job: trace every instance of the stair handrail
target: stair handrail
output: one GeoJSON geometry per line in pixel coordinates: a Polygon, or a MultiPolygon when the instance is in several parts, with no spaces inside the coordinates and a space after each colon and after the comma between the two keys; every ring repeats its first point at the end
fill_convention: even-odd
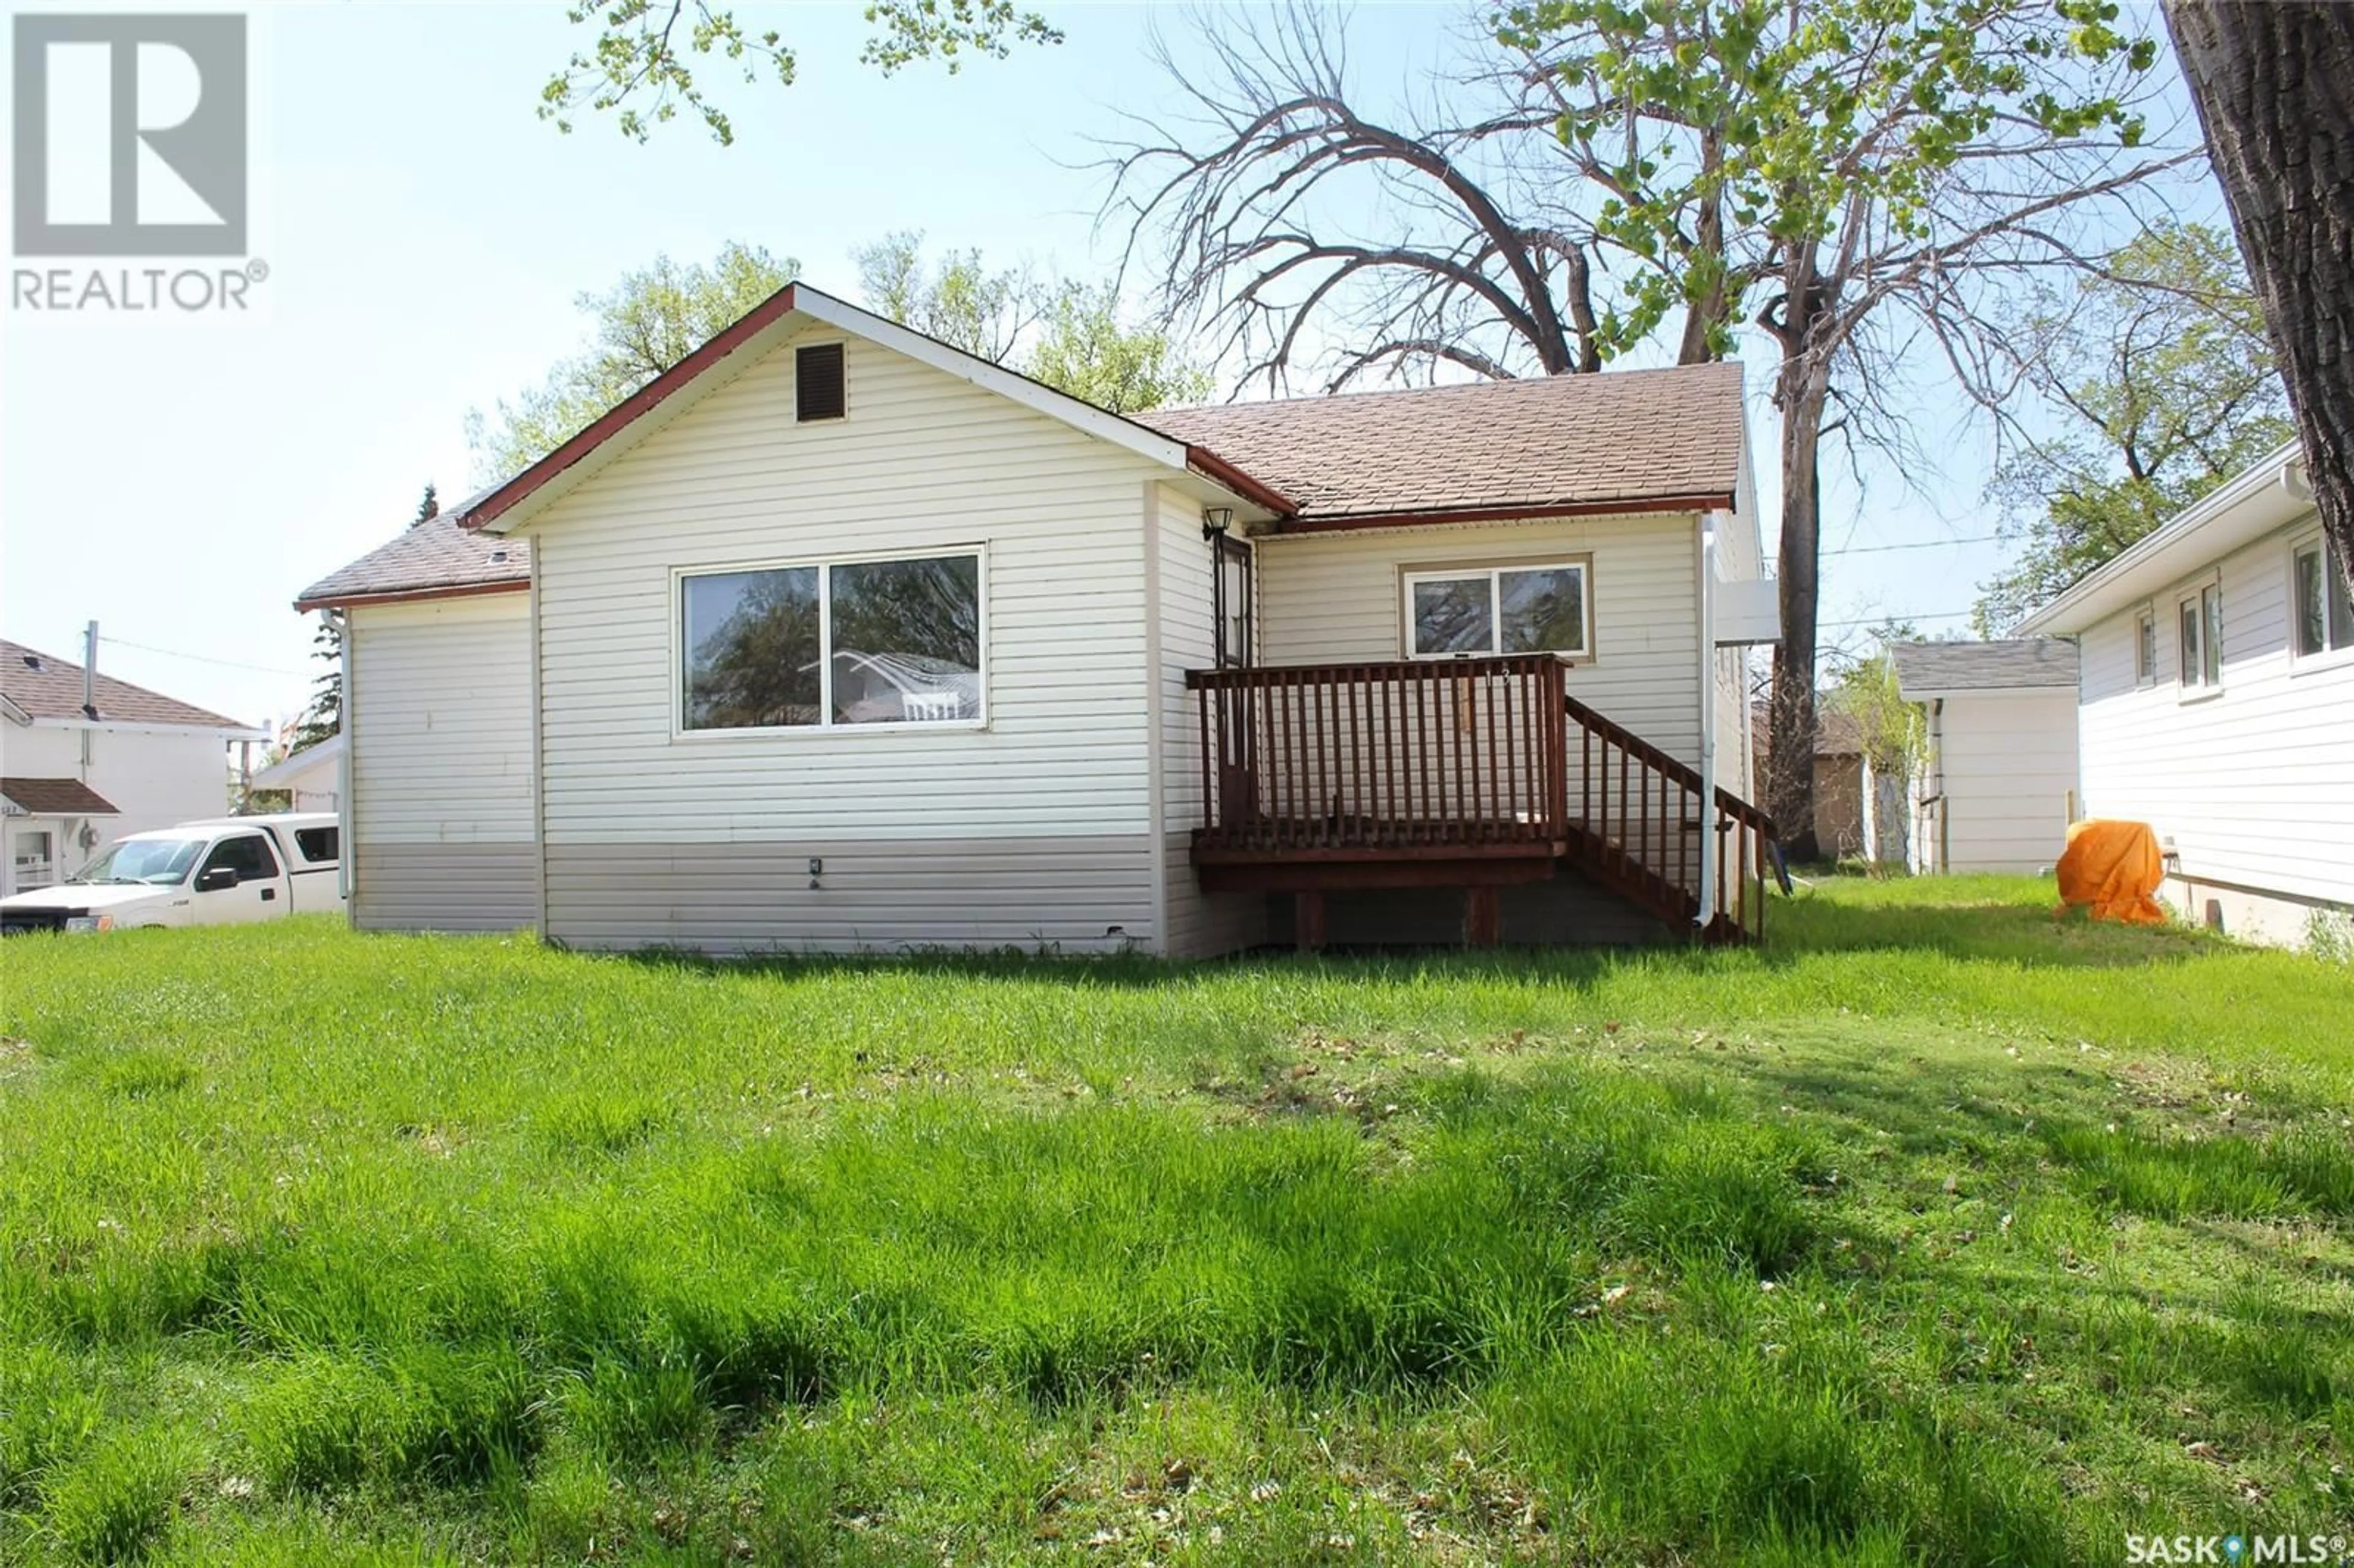
{"type": "MultiPolygon", "coordinates": [[[[1572,695],[1564,695],[1564,708],[1570,716],[1637,758],[1697,793],[1708,788],[1697,769],[1665,751],[1572,695]]],[[[1713,802],[1721,812],[1761,832],[1769,839],[1778,839],[1769,813],[1720,786],[1713,789],[1713,802]]]]}

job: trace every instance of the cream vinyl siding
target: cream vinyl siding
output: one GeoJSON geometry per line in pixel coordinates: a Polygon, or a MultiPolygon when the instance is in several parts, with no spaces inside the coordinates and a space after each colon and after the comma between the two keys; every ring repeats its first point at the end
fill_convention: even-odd
{"type": "Polygon", "coordinates": [[[2311,517],[2221,560],[2224,627],[2222,681],[2218,695],[2186,702],[2177,677],[2179,631],[2173,610],[2178,597],[2212,577],[2204,570],[2156,595],[2158,683],[2136,689],[2133,638],[2137,609],[2129,609],[2092,626],[2082,638],[2082,732],[2084,806],[2094,815],[2147,821],[2179,852],[2184,876],[2334,903],[2354,904],[2354,662],[2341,659],[2295,661],[2290,654],[2291,549],[2315,530],[2311,517]]]}
{"type": "Polygon", "coordinates": [[[354,923],[368,928],[505,929],[533,923],[535,914],[530,731],[528,595],[517,592],[353,609],[347,632],[354,923]]]}
{"type": "Polygon", "coordinates": [[[2065,846],[2069,798],[2077,782],[2074,694],[2063,688],[1947,696],[1936,719],[1939,778],[1945,799],[1943,871],[2031,873],[2053,865],[2065,846]]]}
{"type": "Polygon", "coordinates": [[[1163,781],[1161,825],[1166,909],[1164,951],[1177,957],[1210,956],[1265,941],[1267,900],[1257,895],[1202,894],[1191,861],[1192,832],[1203,822],[1202,752],[1198,694],[1185,690],[1185,672],[1213,667],[1215,652],[1211,546],[1203,536],[1200,503],[1166,484],[1153,486],[1150,523],[1160,609],[1158,677],[1163,781]]]}
{"type": "Polygon", "coordinates": [[[846,418],[801,424],[794,420],[794,347],[844,336],[815,328],[787,342],[531,521],[537,556],[549,932],[561,938],[617,945],[671,938],[715,946],[1154,942],[1152,792],[1147,727],[1146,484],[1164,469],[1045,416],[854,336],[846,340],[846,418]],[[976,549],[981,552],[986,727],[865,726],[793,731],[679,733],[675,572],[976,549]],[[758,846],[763,866],[792,865],[837,843],[860,846],[854,858],[830,863],[822,899],[797,875],[765,916],[740,907],[758,894],[704,845],[758,846]],[[683,852],[669,870],[649,870],[643,856],[673,843],[683,852]],[[608,880],[588,846],[616,846],[608,880]],[[899,840],[910,852],[894,859],[876,847],[899,840]]]}
{"type": "Polygon", "coordinates": [[[1566,677],[1570,692],[1613,720],[1696,768],[1700,754],[1700,636],[1693,516],[1676,514],[1373,530],[1353,533],[1279,536],[1258,542],[1262,655],[1269,665],[1403,658],[1403,572],[1511,560],[1547,562],[1589,556],[1593,656],[1577,660],[1566,677]]]}

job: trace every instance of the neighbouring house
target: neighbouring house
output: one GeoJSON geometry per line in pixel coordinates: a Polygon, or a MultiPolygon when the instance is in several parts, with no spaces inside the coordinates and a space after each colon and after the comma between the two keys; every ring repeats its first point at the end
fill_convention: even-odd
{"type": "MultiPolygon", "coordinates": [[[[1832,860],[1861,859],[1882,865],[1905,863],[1907,780],[1874,767],[1857,717],[1827,703],[1819,705],[1815,753],[1815,834],[1821,852],[1832,860]]],[[[1767,712],[1762,705],[1753,711],[1751,721],[1754,740],[1753,770],[1762,779],[1768,760],[1767,712]]]]}
{"type": "Polygon", "coordinates": [[[2077,808],[2076,647],[2059,638],[2025,638],[2003,641],[1925,642],[1891,645],[1902,697],[1925,709],[1925,751],[1913,790],[1909,864],[1919,873],[2041,873],[2055,865],[2077,808]]]}
{"type": "Polygon", "coordinates": [[[1773,639],[1773,584],[1763,578],[1737,366],[1706,366],[1116,416],[794,283],[530,468],[305,588],[297,607],[344,618],[345,679],[344,797],[355,921],[372,929],[536,927],[568,945],[740,951],[1014,946],[1206,955],[1273,940],[1638,940],[1670,933],[1735,940],[1758,929],[1768,824],[1750,796],[1744,645],[1773,639]]]}
{"type": "Polygon", "coordinates": [[[2354,913],[2354,610],[2334,548],[2322,535],[2297,449],[2289,446],[2238,475],[2027,618],[2023,630],[2076,637],[2083,652],[2077,703],[2086,813],[2148,822],[2160,837],[2169,874],[2160,895],[2198,922],[2256,939],[2301,942],[2317,917],[2344,919],[2354,913]]]}
{"type": "Polygon", "coordinates": [[[300,811],[338,811],[341,799],[344,748],[343,736],[337,734],[255,771],[247,783],[252,790],[282,791],[288,795],[290,810],[300,811]]]}
{"type": "Polygon", "coordinates": [[[71,874],[102,840],[196,818],[218,816],[228,809],[230,743],[268,738],[268,732],[136,685],[83,667],[16,643],[0,640],[0,835],[5,838],[5,857],[0,857],[0,895],[48,885],[71,874]]]}

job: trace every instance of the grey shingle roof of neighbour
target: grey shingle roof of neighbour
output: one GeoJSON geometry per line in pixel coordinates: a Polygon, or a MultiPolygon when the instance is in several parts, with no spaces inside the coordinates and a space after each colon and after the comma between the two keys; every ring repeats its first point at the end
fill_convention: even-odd
{"type": "Polygon", "coordinates": [[[387,594],[526,585],[530,575],[529,542],[466,530],[461,520],[486,491],[443,510],[438,516],[403,530],[402,534],[303,589],[297,601],[302,609],[387,594]]]}
{"type": "MultiPolygon", "coordinates": [[[[0,641],[0,694],[34,718],[72,719],[83,716],[83,666],[11,641],[0,641]]],[[[106,722],[241,729],[249,727],[241,721],[206,710],[108,675],[101,670],[96,677],[94,695],[98,719],[106,722]]]]}
{"type": "Polygon", "coordinates": [[[1742,369],[1736,363],[1568,376],[1153,411],[1133,416],[1137,422],[1210,452],[1297,501],[1302,522],[1415,514],[1654,502],[1681,497],[1734,497],[1739,484],[1743,457],[1742,369]]]}
{"type": "Polygon", "coordinates": [[[2003,641],[1899,643],[1891,645],[1901,689],[1907,698],[1922,693],[2075,687],[2078,676],[2078,651],[2075,643],[2061,639],[2018,639],[2003,641]]]}

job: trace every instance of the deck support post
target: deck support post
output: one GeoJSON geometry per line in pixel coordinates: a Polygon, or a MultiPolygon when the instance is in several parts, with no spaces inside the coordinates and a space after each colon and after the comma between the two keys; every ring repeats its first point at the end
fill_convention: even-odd
{"type": "Polygon", "coordinates": [[[1497,946],[1500,939],[1500,901],[1498,888],[1490,884],[1469,887],[1466,892],[1466,942],[1469,947],[1484,948],[1497,946]]]}
{"type": "Polygon", "coordinates": [[[1321,890],[1302,890],[1294,895],[1295,941],[1298,950],[1304,953],[1320,950],[1326,943],[1326,895],[1321,890]]]}

